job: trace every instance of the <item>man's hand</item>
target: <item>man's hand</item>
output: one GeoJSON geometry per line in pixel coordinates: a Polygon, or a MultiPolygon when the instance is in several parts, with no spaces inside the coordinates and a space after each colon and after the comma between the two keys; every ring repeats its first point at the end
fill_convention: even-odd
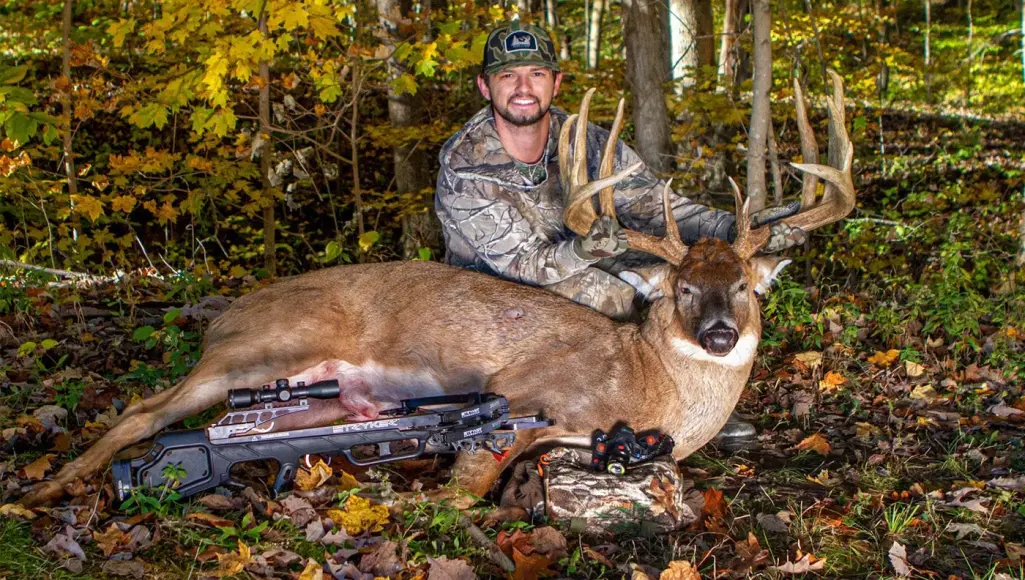
{"type": "Polygon", "coordinates": [[[574,243],[574,248],[577,254],[584,259],[593,260],[616,256],[623,253],[628,249],[627,245],[626,232],[615,219],[603,215],[593,223],[590,230],[586,236],[575,238],[574,243]]]}
{"type": "Polygon", "coordinates": [[[776,253],[797,245],[803,245],[807,238],[806,232],[799,228],[790,226],[780,220],[798,213],[800,209],[800,202],[796,201],[780,206],[767,208],[751,214],[752,229],[769,224],[770,230],[770,237],[766,246],[762,249],[762,253],[776,253]]]}

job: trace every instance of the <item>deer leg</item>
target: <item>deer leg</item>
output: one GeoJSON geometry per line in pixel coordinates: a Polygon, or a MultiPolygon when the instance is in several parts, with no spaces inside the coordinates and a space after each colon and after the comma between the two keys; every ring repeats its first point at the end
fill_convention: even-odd
{"type": "Polygon", "coordinates": [[[216,380],[198,383],[188,379],[172,390],[181,390],[181,397],[163,398],[163,404],[146,410],[138,410],[130,416],[124,418],[80,456],[64,466],[52,480],[37,485],[21,500],[22,504],[32,506],[54,501],[63,496],[63,487],[79,478],[85,478],[104,469],[118,451],[124,447],[150,437],[169,425],[214,405],[223,398],[224,389],[216,380]]]}
{"type": "Polygon", "coordinates": [[[461,453],[457,459],[452,472],[452,482],[477,496],[483,496],[487,494],[498,480],[504,469],[508,466],[537,439],[537,435],[528,431],[519,431],[516,436],[516,440],[510,449],[501,457],[497,457],[489,453],[479,451],[475,454],[461,453]]]}
{"type": "Polygon", "coordinates": [[[180,388],[186,381],[182,381],[173,387],[167,389],[150,397],[137,402],[127,407],[118,418],[118,422],[123,420],[138,413],[148,413],[162,406],[169,400],[174,399],[180,388]]]}
{"type": "MultiPolygon", "coordinates": [[[[36,485],[20,502],[26,505],[37,505],[54,501],[61,497],[65,485],[103,470],[117,452],[127,446],[152,436],[169,425],[202,411],[223,401],[230,389],[263,384],[275,376],[281,376],[266,365],[250,365],[236,359],[224,358],[228,362],[199,364],[190,376],[176,386],[129,408],[117,424],[80,456],[63,467],[52,480],[36,485]]],[[[221,360],[207,353],[208,361],[221,360]]]]}

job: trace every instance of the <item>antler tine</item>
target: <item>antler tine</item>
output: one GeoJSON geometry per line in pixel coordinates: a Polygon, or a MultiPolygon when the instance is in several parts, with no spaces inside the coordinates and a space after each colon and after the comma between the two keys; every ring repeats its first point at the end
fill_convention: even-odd
{"type": "Polygon", "coordinates": [[[836,167],[812,163],[790,164],[797,169],[826,181],[826,187],[823,197],[816,206],[808,209],[802,208],[801,213],[784,220],[789,226],[802,228],[806,231],[840,220],[852,211],[856,202],[856,192],[853,182],[852,169],[854,149],[846,129],[842,79],[835,71],[829,70],[833,83],[833,96],[826,101],[829,110],[830,148],[829,155],[836,167]]]}
{"type": "MultiPolygon", "coordinates": [[[[833,95],[826,99],[829,112],[830,143],[828,156],[836,166],[823,165],[809,161],[817,161],[818,151],[808,123],[800,87],[795,84],[795,94],[798,113],[798,125],[802,143],[802,153],[805,163],[790,163],[793,167],[806,174],[802,195],[802,204],[800,213],[782,220],[787,225],[809,231],[840,220],[852,211],[856,203],[856,191],[853,183],[852,168],[854,150],[846,129],[842,79],[831,69],[829,73],[833,82],[833,95]],[[822,199],[814,203],[818,178],[827,183],[822,199]]],[[[742,228],[749,228],[749,218],[745,212],[738,211],[737,222],[738,237],[733,246],[742,258],[751,257],[761,249],[769,240],[769,228],[765,226],[742,233],[742,228]]]]}
{"type": "Polygon", "coordinates": [[[670,197],[671,185],[672,180],[670,178],[663,191],[663,205],[666,227],[666,235],[661,238],[632,230],[626,230],[628,248],[643,251],[662,258],[671,264],[678,265],[689,250],[680,235],[678,226],[673,216],[670,197]]]}
{"type": "Polygon", "coordinates": [[[580,203],[580,199],[577,194],[580,188],[576,176],[574,159],[570,154],[570,133],[574,124],[579,120],[578,115],[574,114],[568,116],[561,129],[559,140],[558,150],[560,173],[564,195],[567,201],[564,211],[564,223],[573,231],[579,235],[586,235],[597,216],[590,201],[590,197],[585,198],[588,203],[580,203]]]}
{"type": "Polygon", "coordinates": [[[732,178],[728,179],[734,194],[735,204],[735,218],[736,236],[732,245],[736,253],[744,259],[748,258],[754,255],[768,242],[769,234],[768,228],[759,228],[752,230],[750,218],[750,200],[745,200],[738,185],[732,178]]]}
{"type": "MultiPolygon", "coordinates": [[[[597,216],[591,199],[595,194],[601,192],[602,215],[616,218],[612,186],[621,181],[643,167],[643,163],[637,163],[614,175],[610,175],[614,167],[615,149],[623,119],[624,101],[620,100],[615,121],[604,149],[603,156],[599,166],[599,180],[588,183],[586,169],[586,134],[587,116],[590,100],[595,90],[590,88],[581,103],[580,114],[568,117],[560,132],[559,147],[560,170],[563,177],[563,187],[568,199],[564,213],[564,221],[570,229],[579,235],[586,235],[597,216]],[[573,124],[577,126],[572,159],[569,153],[570,130],[573,124]]],[[[677,265],[687,252],[673,217],[670,199],[670,187],[668,183],[663,192],[663,206],[666,219],[666,236],[661,238],[626,229],[628,247],[658,256],[677,265]]]]}
{"type": "MultiPolygon", "coordinates": [[[[621,98],[618,103],[616,115],[603,151],[599,172],[599,177],[604,178],[611,175],[614,167],[616,146],[623,121],[625,99],[621,98]]],[[[614,196],[614,189],[606,186],[599,194],[601,212],[603,216],[615,217],[614,196]]]]}
{"type": "MultiPolygon", "coordinates": [[[[819,153],[817,142],[807,117],[806,107],[803,92],[800,86],[799,80],[794,78],[794,93],[798,131],[800,136],[802,161],[807,162],[817,161],[819,153]]],[[[803,180],[802,187],[801,208],[811,208],[815,203],[818,181],[817,177],[808,174],[803,180]]]]}
{"type": "MultiPolygon", "coordinates": [[[[604,188],[610,188],[643,167],[643,163],[637,163],[611,176],[600,175],[599,179],[593,182],[588,182],[586,158],[587,153],[586,138],[587,115],[590,101],[595,89],[588,90],[582,102],[579,115],[570,115],[562,126],[559,139],[558,152],[564,195],[567,199],[564,211],[564,223],[573,231],[579,235],[586,235],[597,217],[592,200],[593,196],[604,188]],[[570,133],[575,125],[579,129],[576,133],[572,153],[570,156],[570,133]]],[[[612,214],[605,214],[614,217],[614,209],[612,214]]]]}

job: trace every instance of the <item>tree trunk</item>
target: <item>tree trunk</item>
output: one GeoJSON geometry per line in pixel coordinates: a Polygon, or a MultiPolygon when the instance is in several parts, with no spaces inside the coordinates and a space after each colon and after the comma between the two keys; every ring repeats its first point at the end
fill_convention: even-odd
{"type": "Polygon", "coordinates": [[[924,0],[925,16],[924,60],[925,79],[927,102],[932,102],[931,85],[931,39],[931,0],[924,0]]]}
{"type": "Polygon", "coordinates": [[[1022,71],[1023,83],[1025,83],[1025,0],[1022,0],[1021,5],[1021,30],[1022,34],[1021,47],[1021,53],[1022,71]]]}
{"type": "Polygon", "coordinates": [[[588,38],[587,68],[592,69],[597,68],[598,64],[601,45],[602,19],[608,0],[592,0],[589,23],[588,38]]]}
{"type": "MultiPolygon", "coordinates": [[[[426,151],[417,142],[400,144],[393,148],[393,159],[396,191],[400,194],[415,194],[434,185],[428,171],[426,151]]],[[[403,238],[402,242],[404,257],[408,259],[417,256],[420,248],[434,248],[439,247],[440,225],[433,211],[433,197],[422,212],[405,216],[403,220],[403,238]]],[[[408,94],[397,95],[393,89],[389,88],[388,99],[389,120],[393,128],[406,128],[418,125],[422,118],[420,99],[408,94]]],[[[407,39],[397,38],[397,23],[388,20],[394,14],[406,15],[410,9],[397,0],[376,0],[380,22],[388,36],[388,42],[395,44],[407,39]]],[[[391,58],[388,63],[388,77],[393,80],[404,72],[402,64],[391,58]]],[[[529,10],[529,4],[519,0],[521,9],[529,10]]]]}
{"type": "MultiPolygon", "coordinates": [[[[264,266],[269,276],[276,277],[276,237],[275,198],[269,176],[272,169],[272,154],[274,149],[271,142],[271,121],[270,86],[271,82],[269,68],[269,62],[263,60],[260,64],[260,74],[263,84],[260,92],[259,103],[260,136],[262,140],[260,155],[260,167],[263,190],[262,201],[263,205],[264,266]]],[[[267,9],[265,5],[259,20],[259,29],[265,39],[269,40],[269,36],[267,24],[267,9]]]]}
{"type": "Polygon", "coordinates": [[[523,17],[531,12],[531,4],[530,0],[517,0],[517,5],[518,13],[523,17]]]}
{"type": "Polygon", "coordinates": [[[764,208],[767,194],[765,169],[766,146],[771,114],[769,98],[772,85],[772,60],[770,34],[771,21],[770,0],[752,0],[753,51],[754,55],[752,109],[749,133],[749,145],[747,159],[747,191],[750,202],[750,210],[754,212],[764,208]]]}
{"type": "Polygon", "coordinates": [[[671,143],[668,114],[663,85],[669,76],[668,49],[668,35],[665,6],[656,0],[633,0],[624,15],[625,25],[625,42],[628,52],[626,77],[632,97],[632,116],[635,128],[635,148],[642,160],[656,173],[668,171],[673,163],[670,154],[671,143]]]}
{"type": "Polygon", "coordinates": [[[69,201],[71,210],[72,230],[72,239],[77,241],[81,225],[80,217],[75,211],[75,199],[78,193],[77,178],[73,154],[73,136],[72,132],[73,114],[73,107],[71,102],[72,92],[72,85],[70,76],[71,24],[73,5],[73,0],[65,0],[63,8],[62,39],[62,73],[65,86],[62,92],[62,114],[67,123],[67,126],[62,137],[64,164],[68,183],[69,201]]]}
{"type": "Polygon", "coordinates": [[[971,96],[971,91],[973,87],[973,40],[974,32],[972,8],[973,3],[972,0],[968,0],[966,10],[968,27],[967,48],[967,68],[966,66],[967,73],[964,79],[964,87],[962,101],[962,107],[967,109],[971,96]]]}
{"type": "Polygon", "coordinates": [[[545,12],[547,28],[551,36],[558,39],[559,60],[563,61],[567,61],[571,58],[568,34],[560,33],[559,28],[559,21],[557,9],[557,0],[545,0],[545,12]]]}
{"type": "Polygon", "coordinates": [[[725,0],[725,8],[723,30],[721,41],[718,65],[719,69],[720,84],[725,87],[732,84],[736,67],[736,55],[733,48],[739,29],[741,0],[725,0]]]}
{"type": "Polygon", "coordinates": [[[822,81],[824,86],[828,84],[829,80],[826,70],[826,62],[822,46],[820,33],[811,0],[805,0],[806,10],[813,29],[813,36],[816,48],[822,81]]]}
{"type": "Polygon", "coordinates": [[[682,95],[685,89],[694,86],[696,79],[696,70],[703,66],[710,66],[714,61],[714,42],[712,8],[711,0],[671,0],[670,28],[672,76],[676,93],[682,95]]]}

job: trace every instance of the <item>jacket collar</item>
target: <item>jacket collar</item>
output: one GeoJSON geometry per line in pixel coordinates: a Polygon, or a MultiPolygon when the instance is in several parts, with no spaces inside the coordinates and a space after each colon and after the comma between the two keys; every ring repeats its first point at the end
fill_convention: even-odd
{"type": "Polygon", "coordinates": [[[553,177],[553,170],[557,165],[558,134],[568,114],[557,107],[551,106],[549,117],[550,127],[548,141],[548,178],[543,182],[536,185],[530,182],[516,167],[516,160],[509,155],[502,144],[496,128],[492,107],[488,105],[477,113],[467,122],[451,144],[441,161],[460,178],[491,182],[503,187],[529,191],[545,186],[553,177]]]}

